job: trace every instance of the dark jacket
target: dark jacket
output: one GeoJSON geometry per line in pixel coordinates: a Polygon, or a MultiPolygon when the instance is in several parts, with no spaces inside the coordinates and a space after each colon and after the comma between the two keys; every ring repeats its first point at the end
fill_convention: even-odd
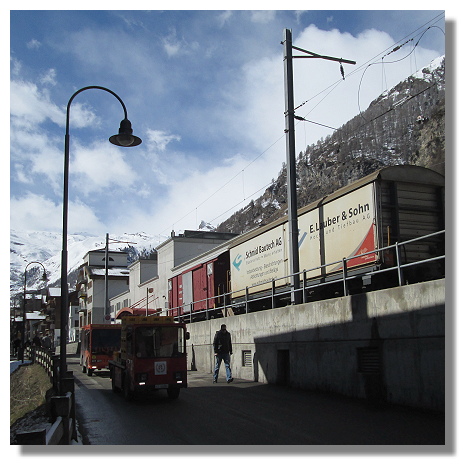
{"type": "Polygon", "coordinates": [[[220,330],[215,333],[213,344],[215,354],[216,353],[228,353],[232,354],[232,347],[231,336],[228,331],[223,332],[220,330]]]}

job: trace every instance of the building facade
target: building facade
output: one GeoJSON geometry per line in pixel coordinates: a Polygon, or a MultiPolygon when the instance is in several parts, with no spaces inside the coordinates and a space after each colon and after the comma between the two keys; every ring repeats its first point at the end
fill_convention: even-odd
{"type": "Polygon", "coordinates": [[[199,231],[186,231],[182,234],[176,235],[173,231],[171,237],[157,247],[156,252],[152,254],[150,259],[138,260],[129,266],[129,289],[114,297],[110,297],[110,310],[113,321],[120,309],[128,307],[153,309],[164,314],[168,308],[168,282],[171,276],[173,268],[191,259],[204,253],[236,236],[237,234],[199,231]]]}
{"type": "Polygon", "coordinates": [[[92,323],[104,324],[111,323],[111,317],[109,307],[107,313],[105,310],[106,282],[108,286],[108,299],[129,290],[129,269],[127,265],[127,253],[120,251],[108,251],[108,268],[106,273],[105,264],[105,250],[101,249],[88,252],[84,257],[84,263],[80,266],[77,283],[77,288],[79,300],[79,327],[92,323]]]}

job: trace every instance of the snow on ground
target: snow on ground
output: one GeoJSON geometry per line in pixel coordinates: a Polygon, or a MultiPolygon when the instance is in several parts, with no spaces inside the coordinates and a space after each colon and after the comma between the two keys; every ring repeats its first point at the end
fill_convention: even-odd
{"type": "MultiPolygon", "coordinates": [[[[10,360],[10,375],[22,365],[22,361],[14,360],[10,360]]],[[[28,360],[26,360],[25,359],[24,364],[29,364],[32,362],[28,360]]]]}

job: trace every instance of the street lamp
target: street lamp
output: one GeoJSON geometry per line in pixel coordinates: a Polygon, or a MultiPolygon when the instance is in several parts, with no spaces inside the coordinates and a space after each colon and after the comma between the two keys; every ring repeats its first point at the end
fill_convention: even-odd
{"type": "Polygon", "coordinates": [[[121,104],[124,112],[124,119],[121,121],[119,130],[117,134],[109,138],[110,142],[115,145],[125,147],[131,147],[139,145],[142,141],[139,137],[134,136],[130,121],[127,118],[127,111],[124,103],[120,97],[112,91],[104,87],[98,86],[90,86],[79,89],[72,95],[67,105],[66,118],[66,126],[64,156],[64,175],[63,198],[63,219],[62,242],[61,273],[61,312],[60,335],[60,361],[59,365],[60,387],[60,392],[63,392],[62,380],[65,379],[67,370],[66,359],[66,330],[68,303],[67,263],[68,261],[67,244],[68,204],[68,186],[69,164],[69,142],[70,138],[69,133],[70,108],[73,100],[78,94],[86,90],[93,89],[97,89],[105,91],[116,97],[121,104]]]}
{"type": "Polygon", "coordinates": [[[41,265],[43,269],[43,273],[42,280],[47,283],[47,277],[46,270],[42,263],[36,261],[32,261],[26,265],[24,272],[24,276],[23,309],[23,318],[21,334],[21,345],[18,358],[20,360],[24,363],[25,337],[26,321],[26,279],[27,271],[28,267],[32,264],[37,264],[41,265]]]}

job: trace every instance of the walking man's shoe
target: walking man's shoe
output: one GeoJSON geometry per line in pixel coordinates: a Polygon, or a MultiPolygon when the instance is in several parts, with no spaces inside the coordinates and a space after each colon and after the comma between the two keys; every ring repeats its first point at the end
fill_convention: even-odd
{"type": "Polygon", "coordinates": [[[231,383],[233,380],[233,378],[230,378],[227,382],[227,383],[231,383]]]}

